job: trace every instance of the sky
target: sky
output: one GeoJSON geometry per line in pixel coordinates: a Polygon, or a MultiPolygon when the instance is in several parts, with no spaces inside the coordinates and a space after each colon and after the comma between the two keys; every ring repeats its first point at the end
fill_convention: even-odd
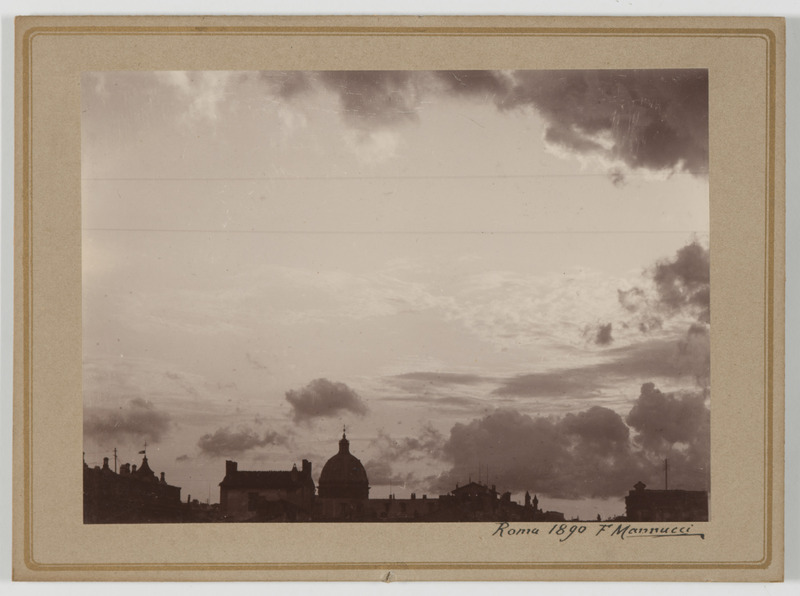
{"type": "Polygon", "coordinates": [[[710,490],[708,103],[706,70],[654,71],[262,72],[86,72],[82,78],[82,165],[84,438],[87,464],[97,465],[117,447],[122,462],[137,463],[146,440],[150,466],[194,498],[217,502],[226,459],[238,460],[240,469],[287,469],[309,458],[316,479],[346,426],[352,452],[366,465],[373,497],[443,494],[470,479],[496,485],[499,491],[538,494],[541,507],[584,518],[624,514],[623,497],[637,481],[663,489],[663,459],[670,461],[670,488],[710,490]]]}

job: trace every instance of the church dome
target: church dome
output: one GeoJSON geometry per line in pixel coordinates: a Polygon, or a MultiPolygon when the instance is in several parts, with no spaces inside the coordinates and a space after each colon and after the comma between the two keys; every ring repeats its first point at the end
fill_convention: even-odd
{"type": "Polygon", "coordinates": [[[349,450],[349,443],[344,432],[342,438],[339,442],[339,452],[328,460],[325,464],[320,475],[318,486],[319,496],[324,498],[368,499],[369,485],[366,471],[360,460],[351,454],[349,450]]]}

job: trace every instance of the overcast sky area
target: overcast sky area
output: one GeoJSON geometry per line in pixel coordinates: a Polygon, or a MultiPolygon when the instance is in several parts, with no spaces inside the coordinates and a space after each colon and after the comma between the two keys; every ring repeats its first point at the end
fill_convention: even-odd
{"type": "Polygon", "coordinates": [[[151,467],[194,498],[217,502],[226,459],[237,460],[241,469],[286,470],[306,457],[313,463],[315,481],[346,426],[352,452],[366,465],[373,497],[443,494],[470,479],[487,481],[502,492],[538,494],[541,507],[584,518],[624,514],[623,496],[639,481],[663,489],[663,459],[670,461],[670,488],[709,490],[709,245],[707,72],[657,71],[379,72],[141,72],[85,73],[82,80],[84,438],[87,464],[99,464],[117,448],[122,462],[138,463],[145,440],[151,467]]]}

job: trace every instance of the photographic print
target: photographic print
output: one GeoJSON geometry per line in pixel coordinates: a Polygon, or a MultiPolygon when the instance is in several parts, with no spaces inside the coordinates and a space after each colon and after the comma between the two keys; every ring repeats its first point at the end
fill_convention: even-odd
{"type": "Polygon", "coordinates": [[[708,71],[696,69],[649,70],[88,72],[81,76],[82,177],[84,521],[88,523],[214,522],[551,522],[577,521],[707,522],[710,485],[710,302],[708,152],[708,71]]]}
{"type": "Polygon", "coordinates": [[[24,17],[16,22],[14,578],[31,580],[422,581],[526,580],[777,581],[783,574],[784,296],[784,33],[781,19],[452,17],[24,17]]]}

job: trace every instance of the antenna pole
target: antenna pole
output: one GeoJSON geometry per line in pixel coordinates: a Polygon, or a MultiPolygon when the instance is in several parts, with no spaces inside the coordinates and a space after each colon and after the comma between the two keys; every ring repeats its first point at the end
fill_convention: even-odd
{"type": "Polygon", "coordinates": [[[664,464],[665,480],[665,490],[668,490],[668,459],[665,458],[664,464]]]}
{"type": "Polygon", "coordinates": [[[114,472],[117,473],[117,449],[115,446],[114,451],[114,472]]]}

